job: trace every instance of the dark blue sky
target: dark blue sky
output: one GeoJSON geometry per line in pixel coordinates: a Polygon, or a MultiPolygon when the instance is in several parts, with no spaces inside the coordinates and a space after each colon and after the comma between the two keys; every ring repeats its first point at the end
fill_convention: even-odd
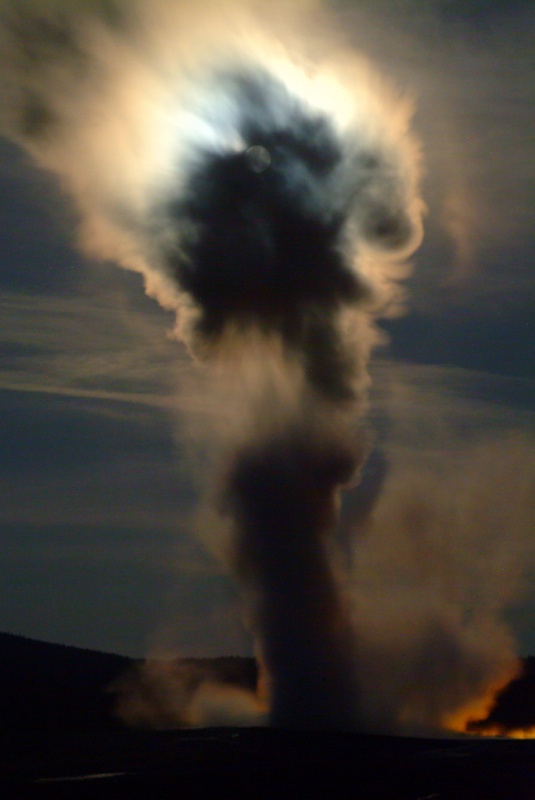
{"type": "MultiPolygon", "coordinates": [[[[242,628],[234,585],[193,534],[197,465],[192,460],[187,415],[193,401],[187,385],[192,365],[182,345],[167,336],[173,319],[144,295],[140,278],[110,265],[87,262],[73,246],[75,214],[54,178],[38,171],[18,149],[0,141],[0,505],[0,630],[139,656],[152,647],[199,655],[248,652],[251,646],[242,628]]],[[[414,91],[417,104],[415,124],[425,152],[426,241],[413,260],[405,315],[382,323],[391,340],[374,355],[371,417],[381,446],[397,465],[433,455],[444,463],[468,441],[497,440],[514,430],[528,448],[535,445],[535,295],[533,213],[535,206],[535,148],[531,131],[535,114],[535,75],[530,28],[533,22],[533,4],[487,2],[381,3],[338,3],[349,37],[395,82],[414,91]]],[[[535,531],[511,543],[527,566],[527,585],[505,606],[523,651],[535,653],[535,585],[530,537],[535,531]]]]}

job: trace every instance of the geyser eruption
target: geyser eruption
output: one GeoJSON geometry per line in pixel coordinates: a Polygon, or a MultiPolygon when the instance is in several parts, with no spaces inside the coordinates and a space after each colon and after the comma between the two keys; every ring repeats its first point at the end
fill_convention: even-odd
{"type": "Polygon", "coordinates": [[[31,152],[39,164],[56,172],[74,197],[80,214],[80,242],[85,251],[143,273],[148,293],[177,312],[177,333],[207,366],[212,388],[236,413],[224,436],[218,505],[232,530],[226,556],[242,585],[250,624],[269,674],[274,724],[348,728],[358,720],[354,638],[340,580],[341,563],[334,550],[339,488],[359,472],[368,444],[360,429],[366,404],[367,360],[375,340],[374,315],[397,299],[398,263],[420,243],[422,205],[418,195],[418,149],[407,131],[410,108],[385,90],[363,62],[337,48],[322,53],[317,32],[325,29],[318,10],[299,5],[299,16],[282,3],[269,15],[254,2],[206,3],[201,13],[188,2],[27,2],[4,0],[1,4],[0,42],[7,64],[0,84],[3,130],[31,152]]]}

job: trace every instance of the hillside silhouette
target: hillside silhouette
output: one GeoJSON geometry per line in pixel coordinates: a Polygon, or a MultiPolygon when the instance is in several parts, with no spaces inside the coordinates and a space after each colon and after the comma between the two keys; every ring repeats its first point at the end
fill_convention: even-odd
{"type": "MultiPolygon", "coordinates": [[[[123,656],[58,644],[47,643],[8,633],[0,633],[0,702],[3,736],[9,738],[32,731],[48,734],[75,732],[101,732],[121,729],[125,726],[116,713],[118,700],[115,688],[125,682],[136,680],[143,667],[143,662],[123,656]]],[[[194,691],[201,682],[207,680],[253,688],[256,682],[256,666],[253,659],[235,657],[224,657],[213,659],[176,659],[170,666],[177,671],[187,671],[189,678],[188,691],[194,691]]]]}

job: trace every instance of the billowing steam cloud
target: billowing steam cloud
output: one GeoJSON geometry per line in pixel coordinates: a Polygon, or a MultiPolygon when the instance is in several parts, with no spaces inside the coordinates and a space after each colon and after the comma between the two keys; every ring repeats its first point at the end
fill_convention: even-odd
{"type": "Polygon", "coordinates": [[[507,683],[520,667],[507,613],[526,589],[526,572],[534,564],[535,488],[535,457],[532,444],[515,435],[475,446],[460,446],[444,463],[404,463],[404,470],[395,469],[387,476],[372,513],[358,522],[359,536],[353,539],[353,583],[350,590],[353,620],[359,643],[359,669],[366,719],[383,730],[426,730],[448,727],[463,731],[462,721],[485,718],[497,689],[507,683]]]}
{"type": "Polygon", "coordinates": [[[80,245],[89,253],[143,273],[147,292],[177,313],[177,333],[212,369],[213,386],[238,410],[225,442],[218,504],[232,531],[226,555],[242,584],[249,617],[270,682],[273,723],[347,728],[358,720],[357,669],[348,602],[341,591],[340,565],[334,546],[339,488],[357,473],[367,451],[366,437],[359,431],[365,406],[367,355],[376,338],[372,316],[398,299],[394,281],[401,261],[420,243],[422,205],[418,195],[418,150],[407,131],[410,108],[385,90],[364,64],[336,48],[319,46],[317,8],[277,3],[269,15],[253,2],[191,4],[165,1],[1,2],[0,46],[7,64],[0,85],[3,131],[27,148],[41,166],[56,172],[75,200],[80,214],[80,245]]]}
{"type": "Polygon", "coordinates": [[[144,273],[148,291],[167,307],[195,305],[204,329],[213,330],[231,317],[257,316],[272,323],[288,320],[301,304],[328,309],[362,296],[369,267],[355,271],[357,238],[381,249],[412,249],[420,235],[420,204],[416,196],[415,147],[405,131],[410,109],[385,93],[362,64],[309,49],[296,37],[282,31],[282,20],[265,20],[252,3],[208,3],[198,12],[185,2],[29,2],[24,5],[2,0],[0,32],[4,66],[1,78],[2,129],[23,144],[44,167],[54,170],[74,196],[80,211],[80,242],[90,252],[144,273]]]}

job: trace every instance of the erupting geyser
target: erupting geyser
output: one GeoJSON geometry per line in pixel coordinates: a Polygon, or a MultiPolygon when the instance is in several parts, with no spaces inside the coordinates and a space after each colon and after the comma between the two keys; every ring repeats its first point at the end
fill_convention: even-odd
{"type": "Polygon", "coordinates": [[[358,699],[354,634],[329,558],[329,538],[337,522],[337,488],[348,480],[355,468],[356,456],[344,442],[327,437],[322,441],[318,432],[298,423],[265,442],[254,444],[237,453],[228,477],[228,502],[235,520],[235,570],[243,585],[249,589],[253,612],[260,632],[263,661],[271,678],[271,722],[278,725],[308,727],[351,728],[358,720],[358,699]]]}
{"type": "Polygon", "coordinates": [[[294,31],[280,8],[270,16],[254,2],[206,3],[202,14],[186,2],[25,2],[3,1],[0,35],[7,65],[1,85],[3,130],[29,149],[40,164],[55,171],[74,196],[81,216],[80,244],[88,251],[144,273],[147,291],[177,313],[177,330],[193,353],[215,369],[213,386],[239,407],[238,420],[226,435],[218,506],[232,529],[228,560],[242,585],[251,626],[270,677],[272,721],[277,724],[349,728],[358,718],[354,636],[342,591],[334,536],[340,487],[357,473],[368,447],[360,428],[365,407],[367,357],[376,337],[372,318],[395,297],[396,261],[406,257],[420,242],[422,205],[418,195],[418,150],[407,131],[410,108],[384,90],[365,64],[335,49],[320,53],[316,34],[307,39],[316,18],[301,7],[300,25],[294,31]]]}

